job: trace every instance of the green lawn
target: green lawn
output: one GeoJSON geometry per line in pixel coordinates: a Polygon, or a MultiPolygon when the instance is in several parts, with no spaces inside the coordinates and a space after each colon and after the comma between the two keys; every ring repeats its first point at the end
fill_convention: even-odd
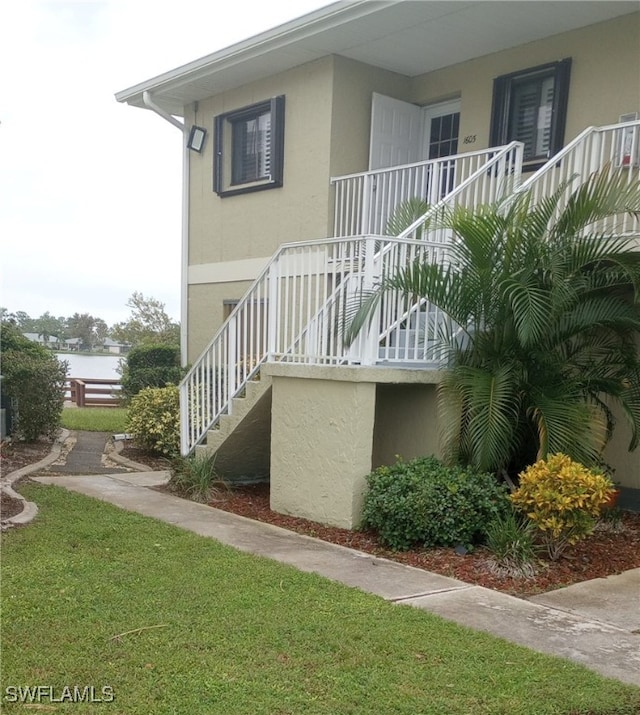
{"type": "Polygon", "coordinates": [[[125,432],[127,410],[124,408],[115,408],[85,407],[83,408],[64,408],[62,414],[62,425],[65,429],[117,433],[121,433],[125,432]]]}
{"type": "Polygon", "coordinates": [[[33,712],[32,707],[6,703],[7,686],[53,686],[59,699],[63,686],[93,686],[97,697],[104,686],[113,688],[114,703],[53,704],[41,699],[38,704],[56,712],[158,715],[235,715],[291,715],[431,714],[454,715],[631,715],[640,711],[640,690],[608,680],[567,661],[551,658],[448,623],[416,609],[393,605],[381,599],[275,562],[243,554],[211,540],[55,487],[24,485],[20,490],[41,507],[34,524],[3,534],[2,630],[3,654],[2,685],[6,713],[33,712]]]}

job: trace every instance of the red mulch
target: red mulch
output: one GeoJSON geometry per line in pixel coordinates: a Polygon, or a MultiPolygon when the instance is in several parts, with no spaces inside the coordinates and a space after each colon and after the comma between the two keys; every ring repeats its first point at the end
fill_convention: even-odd
{"type": "Polygon", "coordinates": [[[161,471],[170,469],[171,465],[171,461],[166,457],[157,455],[157,454],[135,446],[133,442],[126,442],[120,453],[120,455],[130,460],[149,466],[151,469],[161,471]]]}
{"type": "Polygon", "coordinates": [[[10,473],[28,465],[38,462],[49,454],[52,448],[52,440],[42,439],[31,443],[6,441],[0,442],[0,474],[3,478],[10,473]]]}
{"type": "Polygon", "coordinates": [[[22,500],[15,499],[3,492],[0,492],[0,520],[3,521],[22,512],[24,504],[22,500]]]}
{"type": "MultiPolygon", "coordinates": [[[[568,549],[565,555],[556,562],[540,561],[537,575],[529,579],[517,579],[497,576],[487,567],[491,554],[483,546],[465,555],[459,555],[451,548],[418,548],[405,552],[395,552],[381,545],[374,533],[351,531],[273,512],[269,507],[269,484],[259,484],[235,489],[221,494],[211,503],[213,507],[375,555],[518,596],[527,596],[586,580],[616,574],[629,569],[640,567],[640,514],[624,512],[622,516],[623,531],[617,533],[598,529],[586,540],[568,549]]],[[[52,447],[50,442],[43,441],[28,445],[21,443],[13,445],[3,443],[0,452],[3,475],[37,461],[47,455],[52,447]]],[[[168,469],[168,460],[150,454],[129,444],[122,450],[122,455],[148,465],[153,469],[168,469]]]]}
{"type": "Polygon", "coordinates": [[[418,548],[405,552],[396,552],[382,546],[373,532],[360,532],[322,525],[305,519],[279,514],[269,509],[269,484],[261,484],[237,488],[217,496],[211,506],[256,520],[263,521],[303,534],[455,578],[467,582],[519,596],[527,596],[598,577],[604,577],[640,566],[640,515],[624,511],[622,518],[624,530],[620,533],[598,530],[584,541],[570,548],[557,562],[541,561],[537,575],[530,579],[501,578],[491,572],[487,564],[492,554],[483,546],[465,555],[457,555],[453,548],[418,548]]]}

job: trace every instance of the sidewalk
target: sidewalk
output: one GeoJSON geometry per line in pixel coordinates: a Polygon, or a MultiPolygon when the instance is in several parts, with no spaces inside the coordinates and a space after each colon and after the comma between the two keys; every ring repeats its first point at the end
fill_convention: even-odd
{"type": "MultiPolygon", "coordinates": [[[[420,608],[474,629],[481,630],[539,651],[576,661],[606,676],[640,686],[640,568],[606,579],[597,579],[525,600],[325,542],[179,498],[150,488],[165,483],[168,478],[167,472],[123,471],[82,476],[58,466],[59,476],[34,476],[37,482],[59,486],[218,540],[241,550],[283,562],[301,570],[316,573],[394,602],[420,608]]],[[[101,454],[94,454],[93,465],[101,464],[101,454]]],[[[76,448],[86,444],[81,432],[76,448]]]]}

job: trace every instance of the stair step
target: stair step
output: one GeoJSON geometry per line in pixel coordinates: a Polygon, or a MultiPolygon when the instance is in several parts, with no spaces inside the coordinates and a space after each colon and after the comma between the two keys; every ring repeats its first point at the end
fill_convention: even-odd
{"type": "Polygon", "coordinates": [[[250,400],[256,397],[261,395],[264,391],[267,384],[264,380],[252,380],[247,383],[245,387],[245,395],[246,399],[250,400]]]}
{"type": "Polygon", "coordinates": [[[231,414],[222,414],[215,425],[207,432],[204,443],[196,447],[197,453],[207,454],[216,452],[233,432],[241,421],[249,414],[259,400],[269,388],[271,384],[271,378],[250,381],[246,384],[244,394],[234,398],[231,403],[231,414]]]}

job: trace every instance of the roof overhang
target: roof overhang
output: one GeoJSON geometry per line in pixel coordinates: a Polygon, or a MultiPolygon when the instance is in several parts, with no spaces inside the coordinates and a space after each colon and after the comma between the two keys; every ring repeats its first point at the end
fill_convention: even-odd
{"type": "Polygon", "coordinates": [[[339,55],[408,76],[414,76],[495,52],[638,11],[638,2],[610,0],[511,1],[417,0],[342,0],[117,93],[117,101],[144,108],[143,92],[148,92],[156,105],[170,114],[182,116],[186,105],[329,55],[339,55]]]}

